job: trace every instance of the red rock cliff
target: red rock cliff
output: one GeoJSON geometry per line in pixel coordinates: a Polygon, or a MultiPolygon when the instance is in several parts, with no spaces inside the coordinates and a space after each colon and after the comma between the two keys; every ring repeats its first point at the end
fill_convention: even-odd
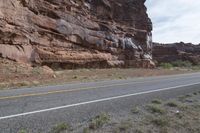
{"type": "Polygon", "coordinates": [[[185,43],[182,42],[178,43],[168,44],[164,44],[154,43],[153,46],[153,57],[158,63],[165,62],[172,62],[180,60],[185,61],[189,61],[195,65],[199,65],[200,61],[200,43],[199,45],[195,45],[190,43],[185,43]]]}
{"type": "Polygon", "coordinates": [[[151,61],[152,43],[151,36],[152,24],[146,12],[146,8],[144,5],[145,0],[0,0],[0,56],[13,60],[31,63],[51,65],[54,64],[59,64],[66,68],[71,67],[119,67],[123,66],[146,67],[151,67],[155,64],[151,61]]]}

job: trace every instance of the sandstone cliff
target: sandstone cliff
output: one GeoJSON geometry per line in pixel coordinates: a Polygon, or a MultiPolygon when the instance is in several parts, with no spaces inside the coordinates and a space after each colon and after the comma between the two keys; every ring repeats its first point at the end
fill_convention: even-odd
{"type": "Polygon", "coordinates": [[[153,46],[153,57],[156,61],[161,62],[171,62],[179,60],[185,61],[189,61],[195,65],[198,65],[200,62],[200,43],[199,45],[195,45],[190,43],[186,43],[180,42],[181,43],[166,44],[162,44],[154,43],[153,46]]]}
{"type": "Polygon", "coordinates": [[[145,67],[153,67],[153,64],[151,55],[152,43],[151,36],[152,24],[146,12],[146,8],[144,5],[145,0],[0,0],[0,57],[7,58],[12,60],[34,64],[47,65],[51,66],[56,64],[65,68],[78,67],[120,67],[124,66],[145,67]]]}

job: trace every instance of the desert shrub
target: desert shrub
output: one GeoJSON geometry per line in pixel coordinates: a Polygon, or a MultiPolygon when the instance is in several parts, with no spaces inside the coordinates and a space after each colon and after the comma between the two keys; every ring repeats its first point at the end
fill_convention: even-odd
{"type": "Polygon", "coordinates": [[[165,69],[170,69],[174,66],[172,64],[168,63],[161,63],[160,66],[161,67],[165,69]]]}
{"type": "Polygon", "coordinates": [[[116,128],[114,132],[117,133],[128,132],[128,130],[132,127],[132,123],[129,121],[124,121],[122,122],[121,122],[119,126],[116,128]]]}
{"type": "Polygon", "coordinates": [[[191,68],[194,70],[200,70],[200,65],[195,65],[191,68]]]}
{"type": "Polygon", "coordinates": [[[164,127],[169,125],[169,120],[165,117],[156,117],[152,119],[151,122],[155,125],[157,126],[164,127]]]}
{"type": "Polygon", "coordinates": [[[99,128],[103,126],[105,124],[109,122],[110,118],[108,114],[104,113],[101,114],[92,119],[89,125],[89,128],[94,130],[99,128]]]}
{"type": "Polygon", "coordinates": [[[165,109],[160,106],[152,104],[148,104],[150,105],[147,105],[147,110],[151,112],[151,113],[164,114],[167,112],[164,110],[165,109]]]}
{"type": "Polygon", "coordinates": [[[153,102],[151,103],[156,104],[162,104],[162,101],[158,99],[155,99],[151,101],[153,102]]]}
{"type": "Polygon", "coordinates": [[[140,111],[139,107],[134,107],[131,109],[131,113],[136,114],[138,114],[140,111]]]}
{"type": "Polygon", "coordinates": [[[177,61],[172,62],[171,64],[175,67],[188,67],[186,68],[192,67],[192,63],[188,61],[177,60],[177,61]]]}
{"type": "Polygon", "coordinates": [[[172,107],[178,107],[179,106],[177,102],[175,101],[170,101],[166,103],[167,106],[172,107]]]}
{"type": "Polygon", "coordinates": [[[19,133],[28,133],[26,130],[22,129],[19,131],[17,132],[19,133]]]}
{"type": "Polygon", "coordinates": [[[52,129],[52,133],[59,133],[65,131],[70,130],[71,126],[69,124],[65,123],[61,123],[57,125],[52,129]]]}

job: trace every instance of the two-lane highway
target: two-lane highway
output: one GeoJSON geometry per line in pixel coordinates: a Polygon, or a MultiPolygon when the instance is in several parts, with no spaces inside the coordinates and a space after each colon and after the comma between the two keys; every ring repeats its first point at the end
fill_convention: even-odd
{"type": "Polygon", "coordinates": [[[161,98],[163,99],[172,98],[176,96],[186,94],[190,92],[200,91],[200,73],[193,73],[191,74],[186,74],[169,76],[165,76],[142,78],[122,80],[116,80],[97,82],[71,84],[56,86],[42,87],[32,88],[28,88],[13,90],[6,90],[0,92],[0,128],[2,133],[14,133],[21,129],[27,129],[31,132],[47,132],[50,128],[56,124],[64,121],[69,123],[74,124],[81,122],[101,112],[106,112],[115,114],[121,111],[129,110],[132,106],[145,103],[155,98],[161,98]]]}

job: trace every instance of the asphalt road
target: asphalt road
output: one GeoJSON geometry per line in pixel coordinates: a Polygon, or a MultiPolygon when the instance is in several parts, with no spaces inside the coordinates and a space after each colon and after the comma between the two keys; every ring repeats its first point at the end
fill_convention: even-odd
{"type": "Polygon", "coordinates": [[[0,133],[16,133],[22,129],[27,129],[30,133],[47,132],[52,128],[55,124],[63,122],[67,122],[75,126],[77,124],[88,120],[92,117],[102,112],[107,112],[111,114],[115,115],[122,111],[130,111],[130,108],[137,105],[141,105],[150,101],[156,98],[167,99],[172,98],[189,93],[200,91],[200,73],[195,73],[191,74],[187,74],[168,76],[164,76],[143,78],[120,80],[116,80],[96,82],[69,84],[57,86],[42,87],[0,91],[0,133]]]}

